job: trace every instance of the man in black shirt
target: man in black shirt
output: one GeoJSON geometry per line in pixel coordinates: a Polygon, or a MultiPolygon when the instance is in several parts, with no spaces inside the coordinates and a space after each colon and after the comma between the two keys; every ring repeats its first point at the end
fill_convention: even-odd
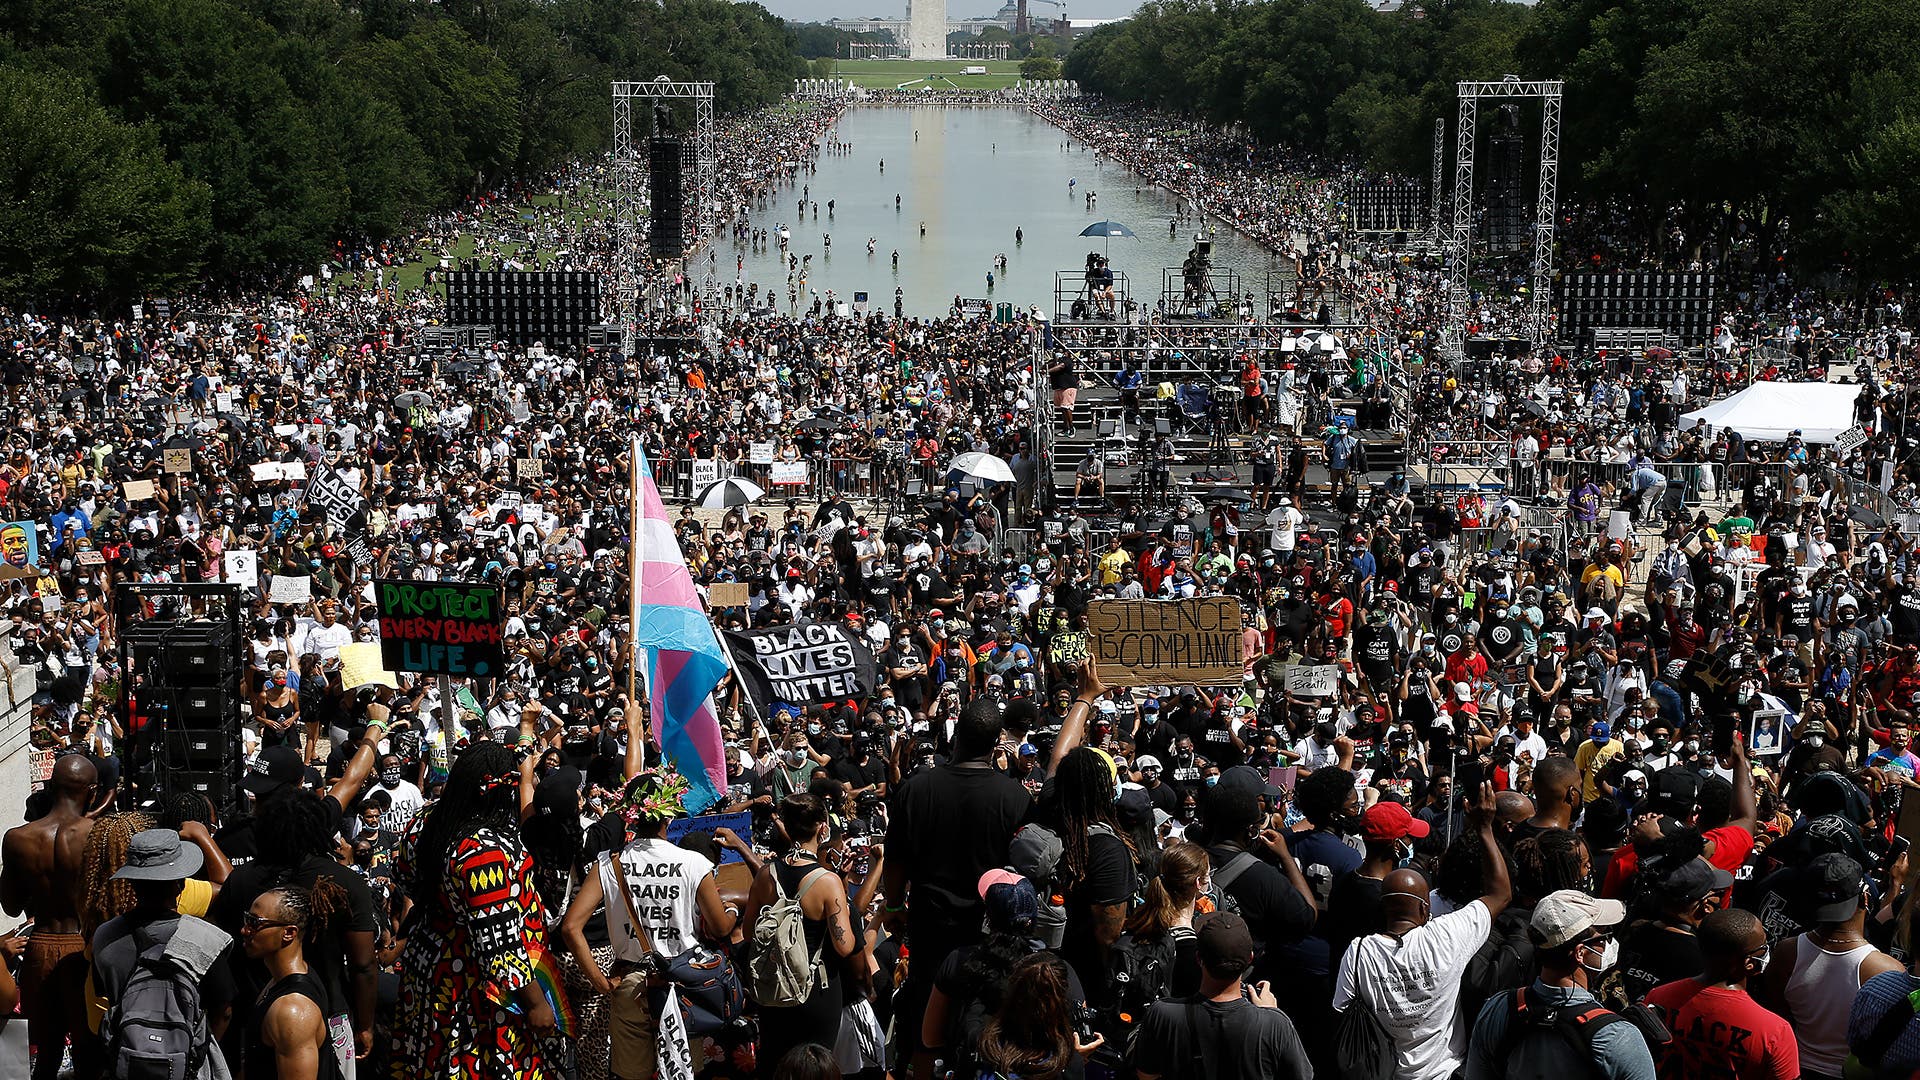
{"type": "Polygon", "coordinates": [[[1244,989],[1242,979],[1254,966],[1255,940],[1245,919],[1224,910],[1204,917],[1196,928],[1202,982],[1198,995],[1188,1000],[1165,1000],[1154,1003],[1143,1018],[1136,1042],[1135,1066],[1139,1080],[1303,1080],[1314,1075],[1292,1021],[1278,1007],[1269,982],[1262,981],[1244,989]]]}
{"type": "MultiPolygon", "coordinates": [[[[1216,888],[1225,909],[1243,916],[1253,935],[1257,967],[1272,944],[1299,940],[1312,930],[1315,919],[1312,891],[1288,847],[1269,826],[1261,812],[1257,795],[1237,784],[1214,787],[1206,802],[1209,859],[1216,888]]],[[[1262,975],[1278,974],[1261,965],[1262,975]]]]}

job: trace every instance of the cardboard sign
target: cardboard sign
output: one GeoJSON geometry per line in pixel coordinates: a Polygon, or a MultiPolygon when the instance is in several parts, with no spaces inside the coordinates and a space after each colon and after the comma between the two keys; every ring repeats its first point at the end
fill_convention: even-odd
{"type": "Polygon", "coordinates": [[[162,464],[163,472],[170,474],[178,474],[191,472],[193,467],[192,462],[192,451],[187,448],[172,447],[162,449],[162,464]]]}
{"type": "Polygon", "coordinates": [[[1240,684],[1244,671],[1242,637],[1243,619],[1239,602],[1231,597],[1207,597],[1178,600],[1098,601],[1089,604],[1087,615],[1092,644],[1091,652],[1103,682],[1110,686],[1136,686],[1162,684],[1212,686],[1240,684]]]}
{"type": "MultiPolygon", "coordinates": [[[[733,813],[705,815],[687,818],[678,818],[668,823],[666,837],[668,843],[677,845],[682,837],[691,832],[712,832],[721,828],[728,828],[744,840],[751,840],[752,811],[746,810],[733,813]]],[[[722,848],[720,865],[742,862],[740,854],[730,849],[722,848]]]]}
{"type": "Polygon", "coordinates": [[[78,565],[88,567],[105,565],[105,558],[103,553],[94,549],[83,549],[76,552],[75,559],[78,565]]]}
{"type": "Polygon", "coordinates": [[[719,609],[746,606],[749,601],[749,586],[742,582],[717,582],[708,586],[708,600],[710,608],[719,609]]]}
{"type": "Polygon", "coordinates": [[[748,459],[750,464],[759,465],[770,465],[774,463],[775,449],[775,444],[770,441],[750,443],[748,459]]]}
{"type": "Polygon", "coordinates": [[[43,784],[51,778],[57,755],[56,750],[52,748],[29,750],[28,758],[31,782],[35,784],[43,784]]]}
{"type": "Polygon", "coordinates": [[[738,672],[749,685],[756,703],[786,702],[801,705],[866,698],[876,687],[876,667],[871,653],[859,636],[842,626],[823,623],[804,623],[729,632],[738,672]]]}
{"type": "Polygon", "coordinates": [[[253,549],[227,549],[222,555],[225,581],[230,584],[237,584],[249,589],[258,588],[258,551],[253,549]]]}
{"type": "Polygon", "coordinates": [[[770,465],[769,483],[776,485],[804,485],[808,483],[808,464],[804,462],[775,462],[770,465]]]}
{"type": "Polygon", "coordinates": [[[312,597],[310,576],[300,575],[276,574],[272,576],[269,588],[268,598],[271,603],[300,605],[310,602],[312,597]]]}
{"type": "Polygon", "coordinates": [[[371,642],[358,642],[343,645],[340,649],[342,688],[349,691],[357,687],[372,684],[398,689],[398,681],[395,675],[383,666],[380,644],[371,642]]]}
{"type": "Polygon", "coordinates": [[[1330,697],[1337,692],[1341,668],[1337,665],[1288,665],[1285,671],[1285,690],[1294,697],[1330,697]]]}
{"type": "Polygon", "coordinates": [[[514,474],[516,479],[530,479],[537,480],[542,478],[544,472],[542,459],[532,457],[514,458],[514,474]]]}
{"type": "Polygon", "coordinates": [[[489,676],[503,667],[501,620],[504,609],[499,586],[451,582],[379,579],[374,583],[384,666],[387,670],[478,677],[489,676]]]}
{"type": "Polygon", "coordinates": [[[1837,454],[1844,457],[1865,444],[1869,438],[1866,432],[1861,426],[1856,425],[1839,434],[1832,443],[1832,447],[1837,454]]]}
{"type": "Polygon", "coordinates": [[[123,493],[128,502],[135,503],[154,498],[155,490],[154,482],[150,480],[127,481],[123,486],[123,493]]]}

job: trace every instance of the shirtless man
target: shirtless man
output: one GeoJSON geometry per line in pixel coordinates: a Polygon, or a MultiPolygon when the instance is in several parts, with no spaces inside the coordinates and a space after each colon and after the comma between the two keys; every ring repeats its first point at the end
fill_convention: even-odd
{"type": "Polygon", "coordinates": [[[94,764],[85,755],[73,754],[56,760],[50,783],[54,804],[44,817],[9,830],[0,844],[0,907],[9,915],[28,914],[34,921],[19,979],[30,1043],[41,1048],[33,1070],[33,1080],[53,1080],[60,1071],[62,1046],[72,1034],[76,1052],[90,1048],[83,988],[88,966],[78,907],[82,876],[82,858],[97,806],[98,773],[94,764]]]}

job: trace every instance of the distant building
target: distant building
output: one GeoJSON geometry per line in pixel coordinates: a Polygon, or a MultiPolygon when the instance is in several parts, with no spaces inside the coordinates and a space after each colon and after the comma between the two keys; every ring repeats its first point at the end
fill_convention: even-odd
{"type": "Polygon", "coordinates": [[[908,0],[907,18],[908,24],[908,45],[910,58],[918,60],[937,60],[946,58],[948,33],[946,0],[908,0]]]}

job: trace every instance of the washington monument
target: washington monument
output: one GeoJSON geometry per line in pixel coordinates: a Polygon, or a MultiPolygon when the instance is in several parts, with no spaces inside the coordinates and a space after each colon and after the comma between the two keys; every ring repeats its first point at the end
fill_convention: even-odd
{"type": "Polygon", "coordinates": [[[908,32],[909,58],[917,60],[941,60],[947,57],[947,0],[908,0],[908,32]]]}

